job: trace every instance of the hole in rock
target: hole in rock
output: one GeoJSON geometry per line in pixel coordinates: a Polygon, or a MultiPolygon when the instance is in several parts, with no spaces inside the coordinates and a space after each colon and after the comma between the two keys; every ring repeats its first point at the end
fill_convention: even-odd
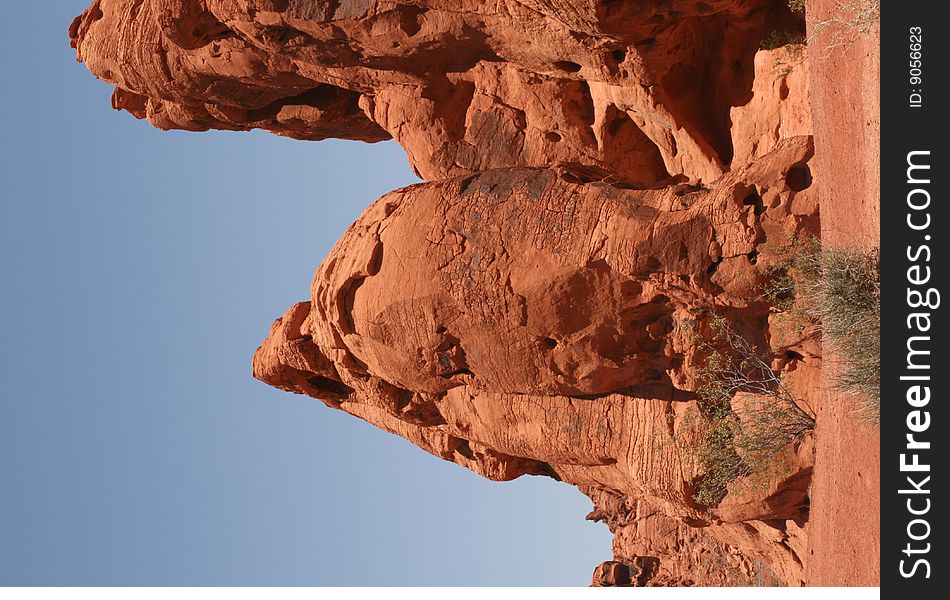
{"type": "Polygon", "coordinates": [[[423,8],[407,7],[403,6],[400,12],[400,27],[408,37],[414,37],[422,28],[422,15],[426,12],[423,8]]]}
{"type": "Polygon", "coordinates": [[[474,373],[468,369],[458,369],[458,370],[443,374],[441,377],[448,379],[457,376],[467,376],[474,377],[474,373]]]}
{"type": "Polygon", "coordinates": [[[475,458],[475,455],[471,448],[470,444],[468,440],[460,439],[456,448],[456,452],[462,456],[471,460],[475,458]]]}
{"type": "Polygon", "coordinates": [[[319,391],[327,393],[337,397],[347,396],[356,390],[338,381],[320,375],[316,375],[307,379],[307,382],[319,391]]]}
{"type": "Polygon", "coordinates": [[[613,11],[618,10],[616,9],[621,8],[625,0],[602,0],[601,4],[608,15],[613,11]]]}
{"type": "Polygon", "coordinates": [[[753,212],[757,215],[762,214],[765,210],[763,201],[757,189],[753,188],[751,192],[743,199],[742,204],[748,206],[754,206],[753,212]]]}
{"type": "Polygon", "coordinates": [[[791,190],[796,192],[804,190],[811,186],[812,178],[809,167],[804,164],[792,166],[786,175],[786,183],[791,190]]]}
{"type": "Polygon", "coordinates": [[[580,64],[570,61],[558,61],[554,63],[555,67],[562,71],[570,73],[574,73],[579,72],[582,68],[580,64]]]}

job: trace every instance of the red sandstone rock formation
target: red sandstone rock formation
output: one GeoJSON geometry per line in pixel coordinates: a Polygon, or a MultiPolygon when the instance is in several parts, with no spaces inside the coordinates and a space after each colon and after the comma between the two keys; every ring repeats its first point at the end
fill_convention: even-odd
{"type": "MultiPolygon", "coordinates": [[[[781,475],[753,493],[741,486],[721,501],[715,516],[693,501],[695,469],[677,439],[690,427],[686,415],[695,408],[696,367],[704,361],[694,336],[707,330],[713,313],[727,316],[747,338],[765,345],[770,311],[756,290],[768,259],[756,260],[756,251],[767,239],[786,239],[817,225],[815,198],[791,187],[789,174],[811,156],[809,137],[783,141],[776,150],[746,168],[730,172],[711,190],[682,186],[653,190],[626,190],[601,182],[581,182],[574,173],[552,169],[505,169],[414,186],[388,194],[373,204],[336,245],[315,275],[311,302],[297,304],[276,322],[254,359],[254,377],[288,391],[310,395],[414,442],[423,449],[492,479],[507,480],[526,474],[548,475],[576,485],[603,506],[593,517],[607,522],[618,535],[617,556],[660,557],[657,574],[672,582],[718,582],[722,565],[709,563],[706,576],[695,575],[703,557],[679,552],[697,538],[717,552],[742,551],[737,563],[747,575],[756,561],[774,566],[793,583],[801,580],[797,555],[786,542],[805,517],[812,446],[789,448],[781,475]],[[657,533],[675,531],[676,543],[657,533]]],[[[803,356],[785,365],[790,380],[814,377],[814,362],[800,339],[785,343],[803,356]]]]}
{"type": "Polygon", "coordinates": [[[694,483],[702,473],[679,440],[691,431],[686,415],[696,410],[697,370],[706,356],[700,343],[714,315],[724,316],[747,340],[783,350],[775,365],[804,399],[820,372],[819,354],[807,337],[779,329],[759,289],[773,260],[767,247],[819,231],[808,163],[812,155],[806,65],[781,50],[756,51],[767,31],[802,27],[781,0],[555,1],[548,0],[356,2],[295,0],[97,0],[69,29],[78,56],[97,76],[116,85],[112,104],[160,127],[194,130],[259,128],[301,139],[398,140],[425,183],[392,192],[371,205],[331,251],[314,278],[310,301],[296,304],[277,320],[254,358],[254,376],[281,389],[312,396],[493,480],[543,474],[577,486],[595,502],[590,518],[605,521],[614,533],[615,561],[597,567],[597,585],[717,585],[765,579],[799,585],[812,458],[810,439],[786,448],[766,486],[753,488],[738,481],[713,510],[696,504],[694,483]]]}
{"type": "Polygon", "coordinates": [[[656,184],[674,174],[709,182],[719,176],[733,158],[729,110],[751,101],[756,51],[764,34],[777,27],[794,27],[798,20],[781,0],[572,1],[511,0],[491,3],[457,0],[403,2],[304,0],[99,0],[71,25],[70,35],[80,57],[98,77],[117,85],[113,104],[161,127],[193,130],[262,128],[291,137],[314,140],[335,137],[367,141],[395,138],[406,150],[413,168],[426,180],[502,167],[581,163],[642,185],[656,184]]]}

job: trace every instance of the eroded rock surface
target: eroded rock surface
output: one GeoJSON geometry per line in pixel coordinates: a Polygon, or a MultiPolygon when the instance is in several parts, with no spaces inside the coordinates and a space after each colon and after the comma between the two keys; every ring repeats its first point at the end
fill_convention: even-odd
{"type": "Polygon", "coordinates": [[[261,128],[300,139],[318,140],[329,137],[373,141],[395,138],[406,150],[413,168],[426,180],[503,167],[581,163],[642,185],[657,184],[676,174],[708,182],[718,177],[733,160],[730,111],[751,101],[756,52],[762,38],[771,30],[801,27],[801,20],[781,0],[572,1],[511,0],[494,2],[454,0],[404,2],[304,0],[97,0],[71,27],[70,34],[79,56],[97,76],[116,85],[113,104],[161,127],[193,130],[261,128]]]}
{"type": "Polygon", "coordinates": [[[425,183],[395,191],[374,202],[340,240],[316,272],[309,300],[288,308],[254,356],[254,376],[281,389],[312,396],[493,480],[541,474],[575,485],[595,502],[590,519],[606,522],[614,533],[614,560],[596,568],[594,585],[732,585],[758,582],[800,584],[813,450],[808,438],[785,448],[769,481],[753,488],[736,483],[714,509],[696,504],[695,481],[703,474],[684,446],[705,351],[700,343],[717,314],[753,344],[777,348],[775,366],[804,398],[820,375],[820,354],[806,333],[780,328],[760,289],[776,259],[769,248],[819,231],[817,200],[810,186],[811,132],[805,60],[787,60],[787,50],[758,51],[767,32],[800,30],[803,21],[780,0],[508,1],[98,0],[69,29],[77,54],[97,76],[115,85],[113,105],[164,129],[262,129],[308,141],[333,137],[373,142],[395,138],[425,183]]]}
{"type": "MultiPolygon", "coordinates": [[[[789,173],[804,166],[811,154],[810,137],[791,138],[749,167],[728,173],[710,190],[685,185],[655,190],[624,190],[603,182],[581,182],[574,173],[552,169],[505,169],[418,185],[393,192],[373,203],[337,244],[315,275],[311,302],[298,303],[279,319],[254,358],[254,377],[288,391],[310,395],[408,439],[425,450],[493,479],[506,480],[527,474],[548,475],[579,486],[587,495],[621,499],[616,509],[602,508],[599,518],[615,528],[622,552],[643,547],[636,555],[659,559],[656,575],[685,582],[682,550],[698,539],[726,553],[733,547],[747,576],[755,564],[797,565],[794,552],[785,547],[785,521],[803,521],[807,513],[807,483],[812,467],[810,444],[786,450],[785,466],[764,490],[740,487],[721,501],[715,516],[693,500],[696,469],[679,441],[689,427],[687,414],[695,409],[696,371],[705,358],[695,336],[707,337],[713,314],[723,315],[749,340],[768,346],[769,307],[756,290],[769,261],[756,253],[767,239],[788,239],[817,226],[815,197],[789,187],[789,173]],[[648,527],[644,519],[627,519],[636,510],[658,515],[655,520],[676,528],[648,527]],[[657,534],[673,530],[681,545],[657,534]],[[769,522],[764,533],[748,523],[769,522]]],[[[813,376],[817,359],[801,339],[784,342],[797,356],[784,365],[789,379],[813,376]]],[[[715,581],[719,569],[711,565],[708,577],[691,576],[695,583],[715,581]]],[[[792,583],[800,581],[800,565],[783,572],[792,583]]]]}

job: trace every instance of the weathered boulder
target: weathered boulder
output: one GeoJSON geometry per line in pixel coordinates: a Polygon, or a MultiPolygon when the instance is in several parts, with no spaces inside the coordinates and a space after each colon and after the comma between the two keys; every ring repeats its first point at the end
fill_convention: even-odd
{"type": "MultiPolygon", "coordinates": [[[[624,189],[554,169],[507,169],[413,186],[387,194],[368,208],[331,251],[314,278],[311,301],[293,306],[276,324],[254,358],[254,376],[281,389],[309,395],[413,441],[423,449],[493,479],[506,480],[526,474],[548,475],[596,492],[648,505],[686,534],[694,525],[710,526],[708,537],[754,557],[741,564],[751,574],[755,560],[788,560],[792,552],[742,528],[746,522],[803,520],[807,503],[807,483],[812,467],[810,444],[789,448],[781,457],[783,465],[764,487],[736,486],[713,513],[694,502],[694,480],[700,474],[682,440],[691,427],[688,414],[696,409],[696,370],[705,358],[695,336],[707,330],[715,315],[724,316],[749,339],[768,347],[769,307],[755,287],[767,276],[767,256],[756,258],[769,241],[791,239],[817,227],[815,198],[789,186],[789,172],[804,167],[811,154],[810,137],[789,139],[750,166],[730,172],[711,189],[683,186],[652,190],[624,189]]],[[[817,360],[800,342],[797,355],[782,366],[791,380],[808,374],[817,360]]],[[[656,551],[648,534],[640,556],[660,556],[662,573],[682,559],[668,550],[656,551]]],[[[801,572],[789,567],[788,578],[797,582],[801,572]]]]}

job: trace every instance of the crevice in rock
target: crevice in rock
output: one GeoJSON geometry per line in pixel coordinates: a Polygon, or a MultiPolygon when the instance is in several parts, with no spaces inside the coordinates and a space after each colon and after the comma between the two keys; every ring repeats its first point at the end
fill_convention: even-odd
{"type": "Polygon", "coordinates": [[[563,60],[554,63],[555,68],[561,71],[568,73],[576,73],[580,71],[582,67],[581,65],[575,62],[563,60]]]}
{"type": "Polygon", "coordinates": [[[284,106],[307,106],[318,109],[325,110],[335,109],[348,116],[356,116],[363,112],[359,105],[359,93],[326,84],[321,84],[296,95],[279,99],[272,102],[264,107],[248,111],[248,121],[253,122],[263,121],[275,117],[284,106]]]}
{"type": "Polygon", "coordinates": [[[343,383],[321,375],[313,375],[306,380],[317,392],[317,396],[322,397],[325,395],[339,399],[345,398],[356,391],[353,388],[343,383]]]}

